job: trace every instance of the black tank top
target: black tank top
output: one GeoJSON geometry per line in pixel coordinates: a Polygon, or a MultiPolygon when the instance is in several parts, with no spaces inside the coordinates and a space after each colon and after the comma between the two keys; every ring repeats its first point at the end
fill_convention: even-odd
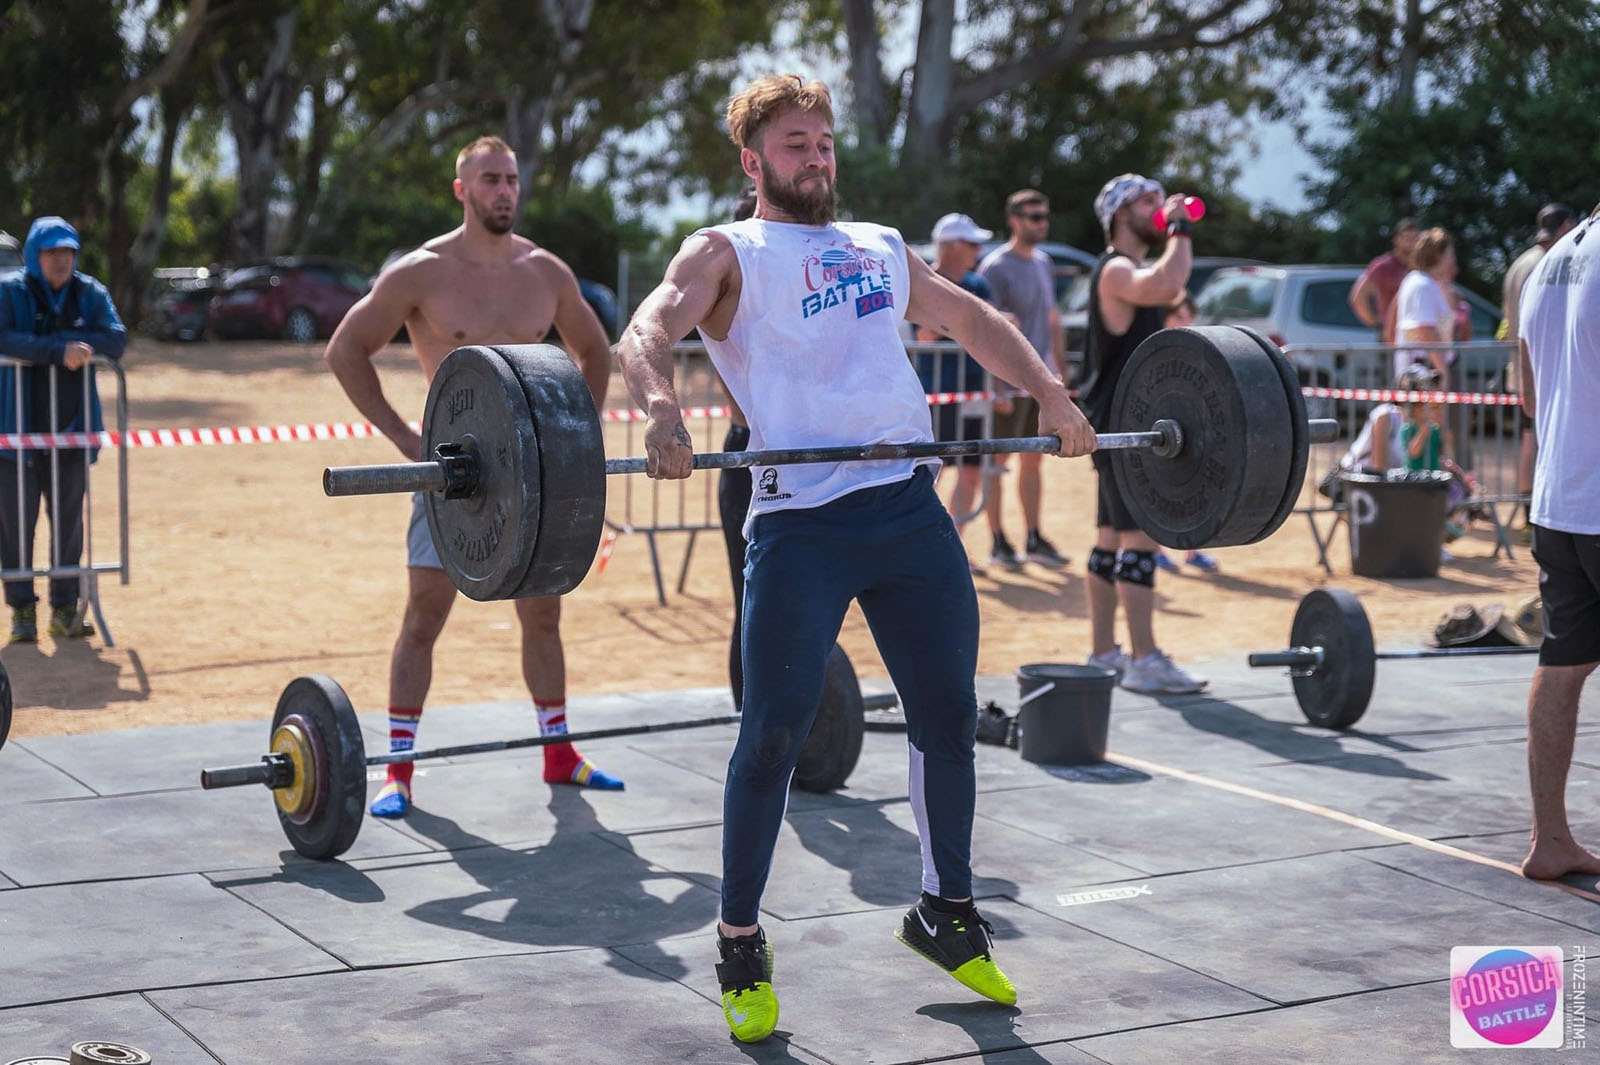
{"type": "Polygon", "coordinates": [[[1084,363],[1084,381],[1080,389],[1080,402],[1091,425],[1098,433],[1112,431],[1109,423],[1112,398],[1118,380],[1129,357],[1145,339],[1164,328],[1166,311],[1163,306],[1138,307],[1127,331],[1119,335],[1112,333],[1106,328],[1100,307],[1099,282],[1104,266],[1116,257],[1132,258],[1109,248],[1097,262],[1091,275],[1084,363]]]}

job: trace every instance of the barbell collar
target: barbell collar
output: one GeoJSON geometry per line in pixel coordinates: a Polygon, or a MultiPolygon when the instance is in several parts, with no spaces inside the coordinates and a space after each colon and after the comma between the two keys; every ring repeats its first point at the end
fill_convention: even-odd
{"type": "Polygon", "coordinates": [[[262,784],[270,788],[286,786],[292,779],[293,765],[287,756],[276,754],[263,755],[258,763],[201,770],[201,787],[206,790],[242,786],[252,784],[262,784]]]}
{"type": "Polygon", "coordinates": [[[1324,663],[1324,650],[1320,647],[1298,647],[1276,652],[1263,652],[1251,653],[1248,657],[1248,664],[1252,667],[1287,667],[1293,669],[1317,669],[1324,663]]]}

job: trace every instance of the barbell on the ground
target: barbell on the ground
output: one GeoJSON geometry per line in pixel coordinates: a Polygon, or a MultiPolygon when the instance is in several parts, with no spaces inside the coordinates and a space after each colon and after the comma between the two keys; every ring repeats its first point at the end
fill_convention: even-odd
{"type": "MultiPolygon", "coordinates": [[[[422,492],[431,536],[446,572],[461,591],[478,600],[566,594],[582,581],[602,539],[606,475],[644,472],[645,458],[605,459],[600,419],[582,375],[567,354],[549,345],[458,348],[445,358],[432,381],[423,416],[423,451],[431,461],[324,470],[324,490],[329,496],[422,492]]],[[[1098,436],[1100,450],[1110,450],[1129,509],[1140,526],[1161,544],[1180,549],[1247,544],[1267,537],[1281,525],[1299,498],[1311,442],[1336,438],[1336,421],[1308,422],[1295,371],[1274,344],[1252,331],[1222,326],[1162,331],[1139,345],[1120,378],[1113,397],[1113,432],[1098,436]]],[[[1058,437],[1044,437],[730,452],[694,455],[695,469],[722,469],[810,463],[1057,451],[1058,437]]]]}
{"type": "MultiPolygon", "coordinates": [[[[324,675],[295,677],[280,696],[271,724],[268,753],[255,763],[201,770],[201,788],[212,789],[259,784],[271,789],[281,827],[296,852],[317,860],[334,858],[349,849],[358,834],[367,805],[367,768],[398,762],[412,762],[549,745],[737,724],[737,715],[615,727],[548,736],[535,736],[367,756],[353,705],[339,684],[324,675]]],[[[864,703],[856,675],[847,654],[836,644],[827,660],[823,691],[816,717],[800,753],[792,784],[806,791],[827,792],[843,786],[859,759],[864,731],[864,703]]]]}
{"type": "Polygon", "coordinates": [[[0,665],[0,748],[4,747],[10,731],[13,712],[13,696],[9,677],[3,665],[0,665]]]}
{"type": "Polygon", "coordinates": [[[1299,706],[1310,723],[1332,729],[1348,729],[1366,713],[1375,680],[1375,665],[1378,660],[1407,660],[1537,654],[1538,646],[1486,646],[1376,650],[1368,616],[1354,593],[1338,588],[1315,589],[1302,598],[1290,628],[1290,648],[1280,651],[1251,653],[1247,659],[1251,667],[1288,667],[1299,706]]]}

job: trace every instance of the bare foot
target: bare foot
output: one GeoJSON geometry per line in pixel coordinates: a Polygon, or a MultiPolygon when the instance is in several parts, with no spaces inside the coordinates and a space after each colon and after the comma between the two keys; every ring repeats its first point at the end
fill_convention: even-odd
{"type": "Polygon", "coordinates": [[[1522,876],[1532,880],[1552,880],[1573,874],[1600,876],[1600,859],[1570,839],[1535,841],[1521,866],[1522,876]]]}

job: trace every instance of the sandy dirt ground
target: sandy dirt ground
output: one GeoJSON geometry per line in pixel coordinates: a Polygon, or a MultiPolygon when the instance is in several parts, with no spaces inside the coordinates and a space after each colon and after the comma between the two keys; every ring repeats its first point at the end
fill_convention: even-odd
{"type": "MultiPolygon", "coordinates": [[[[17,736],[242,718],[268,720],[279,691],[297,673],[325,672],[340,680],[360,710],[385,705],[390,652],[405,595],[404,532],[411,503],[401,496],[330,500],[319,489],[323,466],[396,460],[392,446],[378,440],[149,449],[130,451],[131,579],[102,581],[102,603],[117,645],[108,648],[102,638],[8,646],[0,654],[14,684],[17,736]]],[[[1489,527],[1472,529],[1436,579],[1382,582],[1352,577],[1343,535],[1334,541],[1332,580],[1320,570],[1304,518],[1297,516],[1266,543],[1219,552],[1221,575],[1160,576],[1157,639],[1180,661],[1283,645],[1299,597],[1326,582],[1353,588],[1363,599],[1381,644],[1416,644],[1456,602],[1517,604],[1535,592],[1537,571],[1525,548],[1511,561],[1493,558],[1489,527]]],[[[697,536],[681,594],[675,586],[691,538],[681,531],[656,537],[669,601],[658,606],[646,537],[620,535],[602,572],[598,569],[565,601],[563,628],[570,694],[724,685],[732,598],[719,531],[697,536]]],[[[321,359],[321,345],[247,344],[162,345],[140,338],[125,359],[133,428],[351,422],[356,415],[321,359]]],[[[1080,661],[1089,649],[1083,563],[1091,538],[1093,475],[1088,462],[1046,460],[1044,529],[1073,560],[1060,572],[1029,564],[1019,573],[991,572],[976,579],[983,619],[980,671],[1003,674],[1031,662],[1080,661]]],[[[512,605],[460,599],[437,649],[430,705],[525,697],[512,605]]],[[[683,492],[639,478],[610,478],[608,512],[620,524],[715,524],[713,475],[696,474],[683,492]]],[[[399,409],[419,415],[426,389],[407,347],[391,346],[378,359],[386,389],[399,409]]],[[[116,557],[115,456],[107,453],[95,469],[94,557],[116,557]]],[[[863,677],[886,675],[859,612],[851,612],[840,639],[863,677]]],[[[642,427],[610,426],[609,454],[638,453],[642,427]]],[[[699,449],[719,449],[724,422],[695,425],[699,449]]],[[[1016,540],[1023,524],[1011,480],[1004,487],[1008,526],[1016,540]]],[[[966,542],[977,558],[988,554],[982,520],[967,526],[966,542]]],[[[704,376],[688,381],[686,400],[706,398],[704,376]]],[[[610,406],[627,405],[620,378],[614,378],[610,406]]]]}

